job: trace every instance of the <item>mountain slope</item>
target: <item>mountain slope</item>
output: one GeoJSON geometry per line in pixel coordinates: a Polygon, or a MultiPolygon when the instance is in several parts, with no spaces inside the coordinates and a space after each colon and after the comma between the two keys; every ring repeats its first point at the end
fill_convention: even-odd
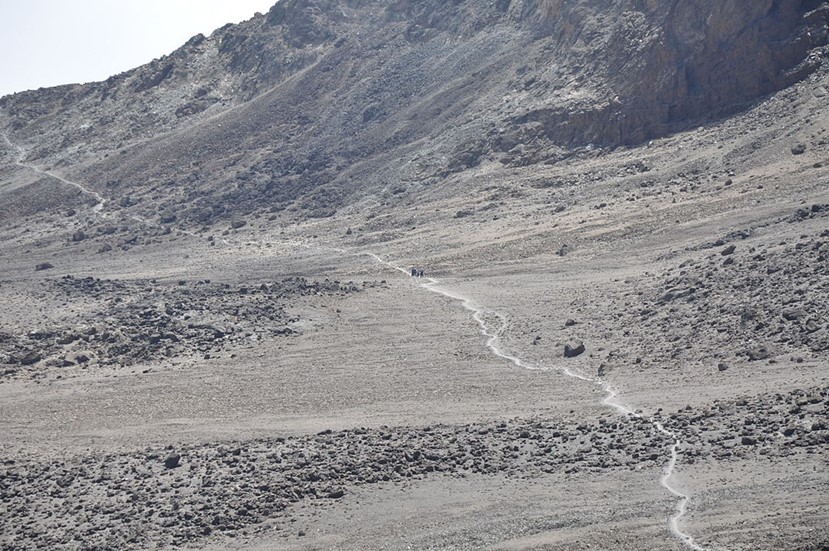
{"type": "Polygon", "coordinates": [[[825,549],[829,543],[829,310],[829,67],[826,63],[826,1],[596,1],[283,1],[266,14],[193,40],[170,56],[102,83],[19,94],[0,99],[0,502],[0,549],[389,549],[666,550],[825,549]]]}
{"type": "Polygon", "coordinates": [[[325,216],[369,193],[415,185],[428,185],[486,160],[517,166],[556,161],[587,145],[608,147],[645,142],[698,119],[727,114],[814,71],[821,59],[809,53],[826,42],[829,8],[822,2],[794,0],[743,2],[540,1],[387,2],[287,0],[245,23],[223,27],[207,38],[198,36],[169,56],[100,83],[15,94],[0,100],[3,124],[17,141],[27,144],[28,158],[71,170],[113,196],[151,194],[146,180],[156,181],[155,190],[183,185],[205,198],[194,201],[185,217],[209,222],[208,210],[249,212],[264,205],[275,210],[297,205],[304,216],[325,216]]]}

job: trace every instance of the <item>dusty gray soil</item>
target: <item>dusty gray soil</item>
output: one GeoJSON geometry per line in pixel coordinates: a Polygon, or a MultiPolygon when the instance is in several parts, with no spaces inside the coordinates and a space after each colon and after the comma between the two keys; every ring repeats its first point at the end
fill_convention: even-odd
{"type": "MultiPolygon", "coordinates": [[[[502,157],[484,155],[440,174],[426,148],[404,165],[409,181],[375,181],[346,202],[334,186],[285,209],[258,205],[250,169],[277,170],[263,157],[208,179],[209,163],[170,183],[152,176],[145,187],[83,179],[84,175],[131,170],[165,157],[170,142],[148,142],[140,154],[117,153],[101,167],[73,165],[95,153],[60,148],[58,125],[40,145],[32,128],[22,133],[42,172],[17,162],[21,152],[0,142],[0,189],[10,200],[0,205],[0,545],[1,549],[495,549],[825,550],[829,545],[829,109],[829,73],[824,69],[729,116],[634,147],[583,147],[551,153],[542,139],[502,157]],[[222,178],[243,182],[226,200],[240,208],[200,216],[222,178]],[[411,265],[424,266],[426,279],[404,274],[411,265]],[[69,174],[73,186],[48,175],[69,174]],[[342,207],[330,217],[328,198],[342,207]]],[[[313,155],[290,167],[292,183],[335,169],[313,155]]],[[[207,96],[184,116],[208,112],[218,99],[207,96]]],[[[129,76],[143,82],[164,68],[157,66],[129,76]]],[[[179,149],[199,142],[197,127],[179,149]]]]}

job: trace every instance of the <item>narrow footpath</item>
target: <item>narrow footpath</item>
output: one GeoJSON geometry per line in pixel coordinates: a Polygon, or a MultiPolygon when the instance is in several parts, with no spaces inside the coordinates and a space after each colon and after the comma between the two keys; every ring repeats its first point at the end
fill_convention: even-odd
{"type": "Polygon", "coordinates": [[[90,195],[95,198],[96,204],[92,207],[93,213],[99,213],[104,207],[106,200],[98,193],[76,182],[66,179],[47,170],[43,170],[35,165],[24,162],[26,155],[26,151],[20,146],[12,142],[6,133],[2,133],[3,138],[7,145],[17,151],[18,155],[15,161],[16,165],[33,171],[37,173],[57,180],[63,183],[79,189],[82,193],[90,195]]]}
{"type": "MultiPolygon", "coordinates": [[[[439,287],[439,280],[427,276],[420,286],[429,291],[460,302],[464,308],[472,313],[472,317],[478,324],[482,335],[486,338],[486,347],[496,356],[509,362],[522,369],[544,371],[558,371],[567,376],[588,383],[601,386],[606,395],[602,402],[606,406],[613,408],[626,417],[645,419],[653,425],[654,429],[674,441],[671,451],[671,456],[663,471],[660,483],[664,488],[678,499],[674,512],[668,520],[668,526],[672,535],[693,551],[711,551],[696,543],[693,537],[679,528],[680,521],[687,511],[689,498],[670,483],[676,467],[678,452],[681,442],[675,433],[665,428],[663,424],[656,419],[636,413],[634,409],[618,401],[618,394],[607,381],[582,375],[566,367],[551,368],[533,365],[506,351],[500,341],[500,329],[495,329],[489,326],[484,318],[488,314],[501,320],[501,327],[506,323],[506,316],[480,306],[471,299],[460,294],[439,287]]],[[[101,195],[76,182],[71,181],[31,164],[25,162],[26,150],[11,141],[6,134],[1,133],[5,142],[19,153],[15,164],[74,187],[94,197],[98,203],[92,209],[97,215],[103,209],[106,201],[101,195]]],[[[409,272],[405,269],[385,260],[375,253],[352,253],[353,255],[370,257],[382,265],[408,276],[409,272]]],[[[133,216],[134,220],[146,224],[150,223],[143,219],[133,216]]],[[[194,233],[184,230],[176,230],[182,233],[196,237],[194,233]]],[[[330,249],[343,254],[350,254],[342,249],[330,249]]],[[[310,249],[314,247],[300,244],[310,249]]]]}
{"type": "MultiPolygon", "coordinates": [[[[460,302],[464,308],[472,313],[472,318],[478,323],[481,333],[486,339],[486,346],[494,355],[507,361],[522,369],[541,371],[558,371],[569,377],[600,386],[606,395],[601,403],[616,410],[622,416],[646,420],[653,425],[654,429],[674,441],[669,459],[664,468],[660,483],[667,491],[678,499],[673,513],[668,520],[668,527],[672,535],[686,547],[694,551],[711,551],[697,543],[693,537],[680,528],[680,521],[687,511],[689,497],[670,483],[678,460],[678,451],[682,443],[676,434],[668,429],[658,420],[638,413],[633,409],[618,400],[618,394],[612,387],[609,382],[602,379],[585,376],[566,367],[550,368],[531,364],[505,350],[500,341],[500,330],[491,328],[485,321],[486,314],[501,319],[501,326],[505,326],[506,318],[502,314],[482,307],[469,298],[457,293],[439,287],[439,280],[429,277],[425,277],[426,282],[419,285],[429,291],[460,302]]],[[[374,253],[361,253],[384,265],[408,276],[409,272],[405,269],[385,260],[374,253]]]]}

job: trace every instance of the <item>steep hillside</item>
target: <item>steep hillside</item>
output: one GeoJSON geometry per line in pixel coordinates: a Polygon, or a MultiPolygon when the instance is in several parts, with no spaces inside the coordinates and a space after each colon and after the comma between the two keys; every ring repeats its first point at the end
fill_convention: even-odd
{"type": "Polygon", "coordinates": [[[26,159],[74,173],[111,198],[160,196],[153,210],[175,209],[192,222],[265,209],[299,208],[299,216],[323,217],[367,195],[390,190],[397,194],[442,182],[448,176],[487,161],[515,167],[557,161],[584,147],[609,147],[641,143],[699,120],[728,114],[813,72],[821,61],[814,48],[827,44],[828,5],[813,0],[715,1],[696,2],[596,1],[356,1],[285,0],[245,23],[223,27],[209,37],[197,36],[171,55],[103,82],[16,94],[0,100],[0,122],[14,140],[26,147],[26,159]],[[178,199],[185,188],[189,196],[185,210],[178,199]],[[165,205],[164,196],[178,198],[165,205]]]}
{"type": "Polygon", "coordinates": [[[0,550],[257,549],[631,551],[829,550],[829,176],[829,2],[787,0],[396,0],[282,0],[267,13],[192,40],[171,55],[102,83],[27,92],[0,100],[0,550]]]}

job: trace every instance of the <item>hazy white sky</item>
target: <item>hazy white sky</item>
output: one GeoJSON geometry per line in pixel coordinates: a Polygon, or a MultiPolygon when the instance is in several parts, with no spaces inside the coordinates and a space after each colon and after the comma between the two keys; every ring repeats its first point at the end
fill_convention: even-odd
{"type": "Polygon", "coordinates": [[[71,83],[97,81],[138,66],[171,52],[197,33],[208,34],[227,23],[235,23],[251,18],[256,11],[266,13],[277,0],[0,0],[0,97],[13,92],[71,83]]]}

